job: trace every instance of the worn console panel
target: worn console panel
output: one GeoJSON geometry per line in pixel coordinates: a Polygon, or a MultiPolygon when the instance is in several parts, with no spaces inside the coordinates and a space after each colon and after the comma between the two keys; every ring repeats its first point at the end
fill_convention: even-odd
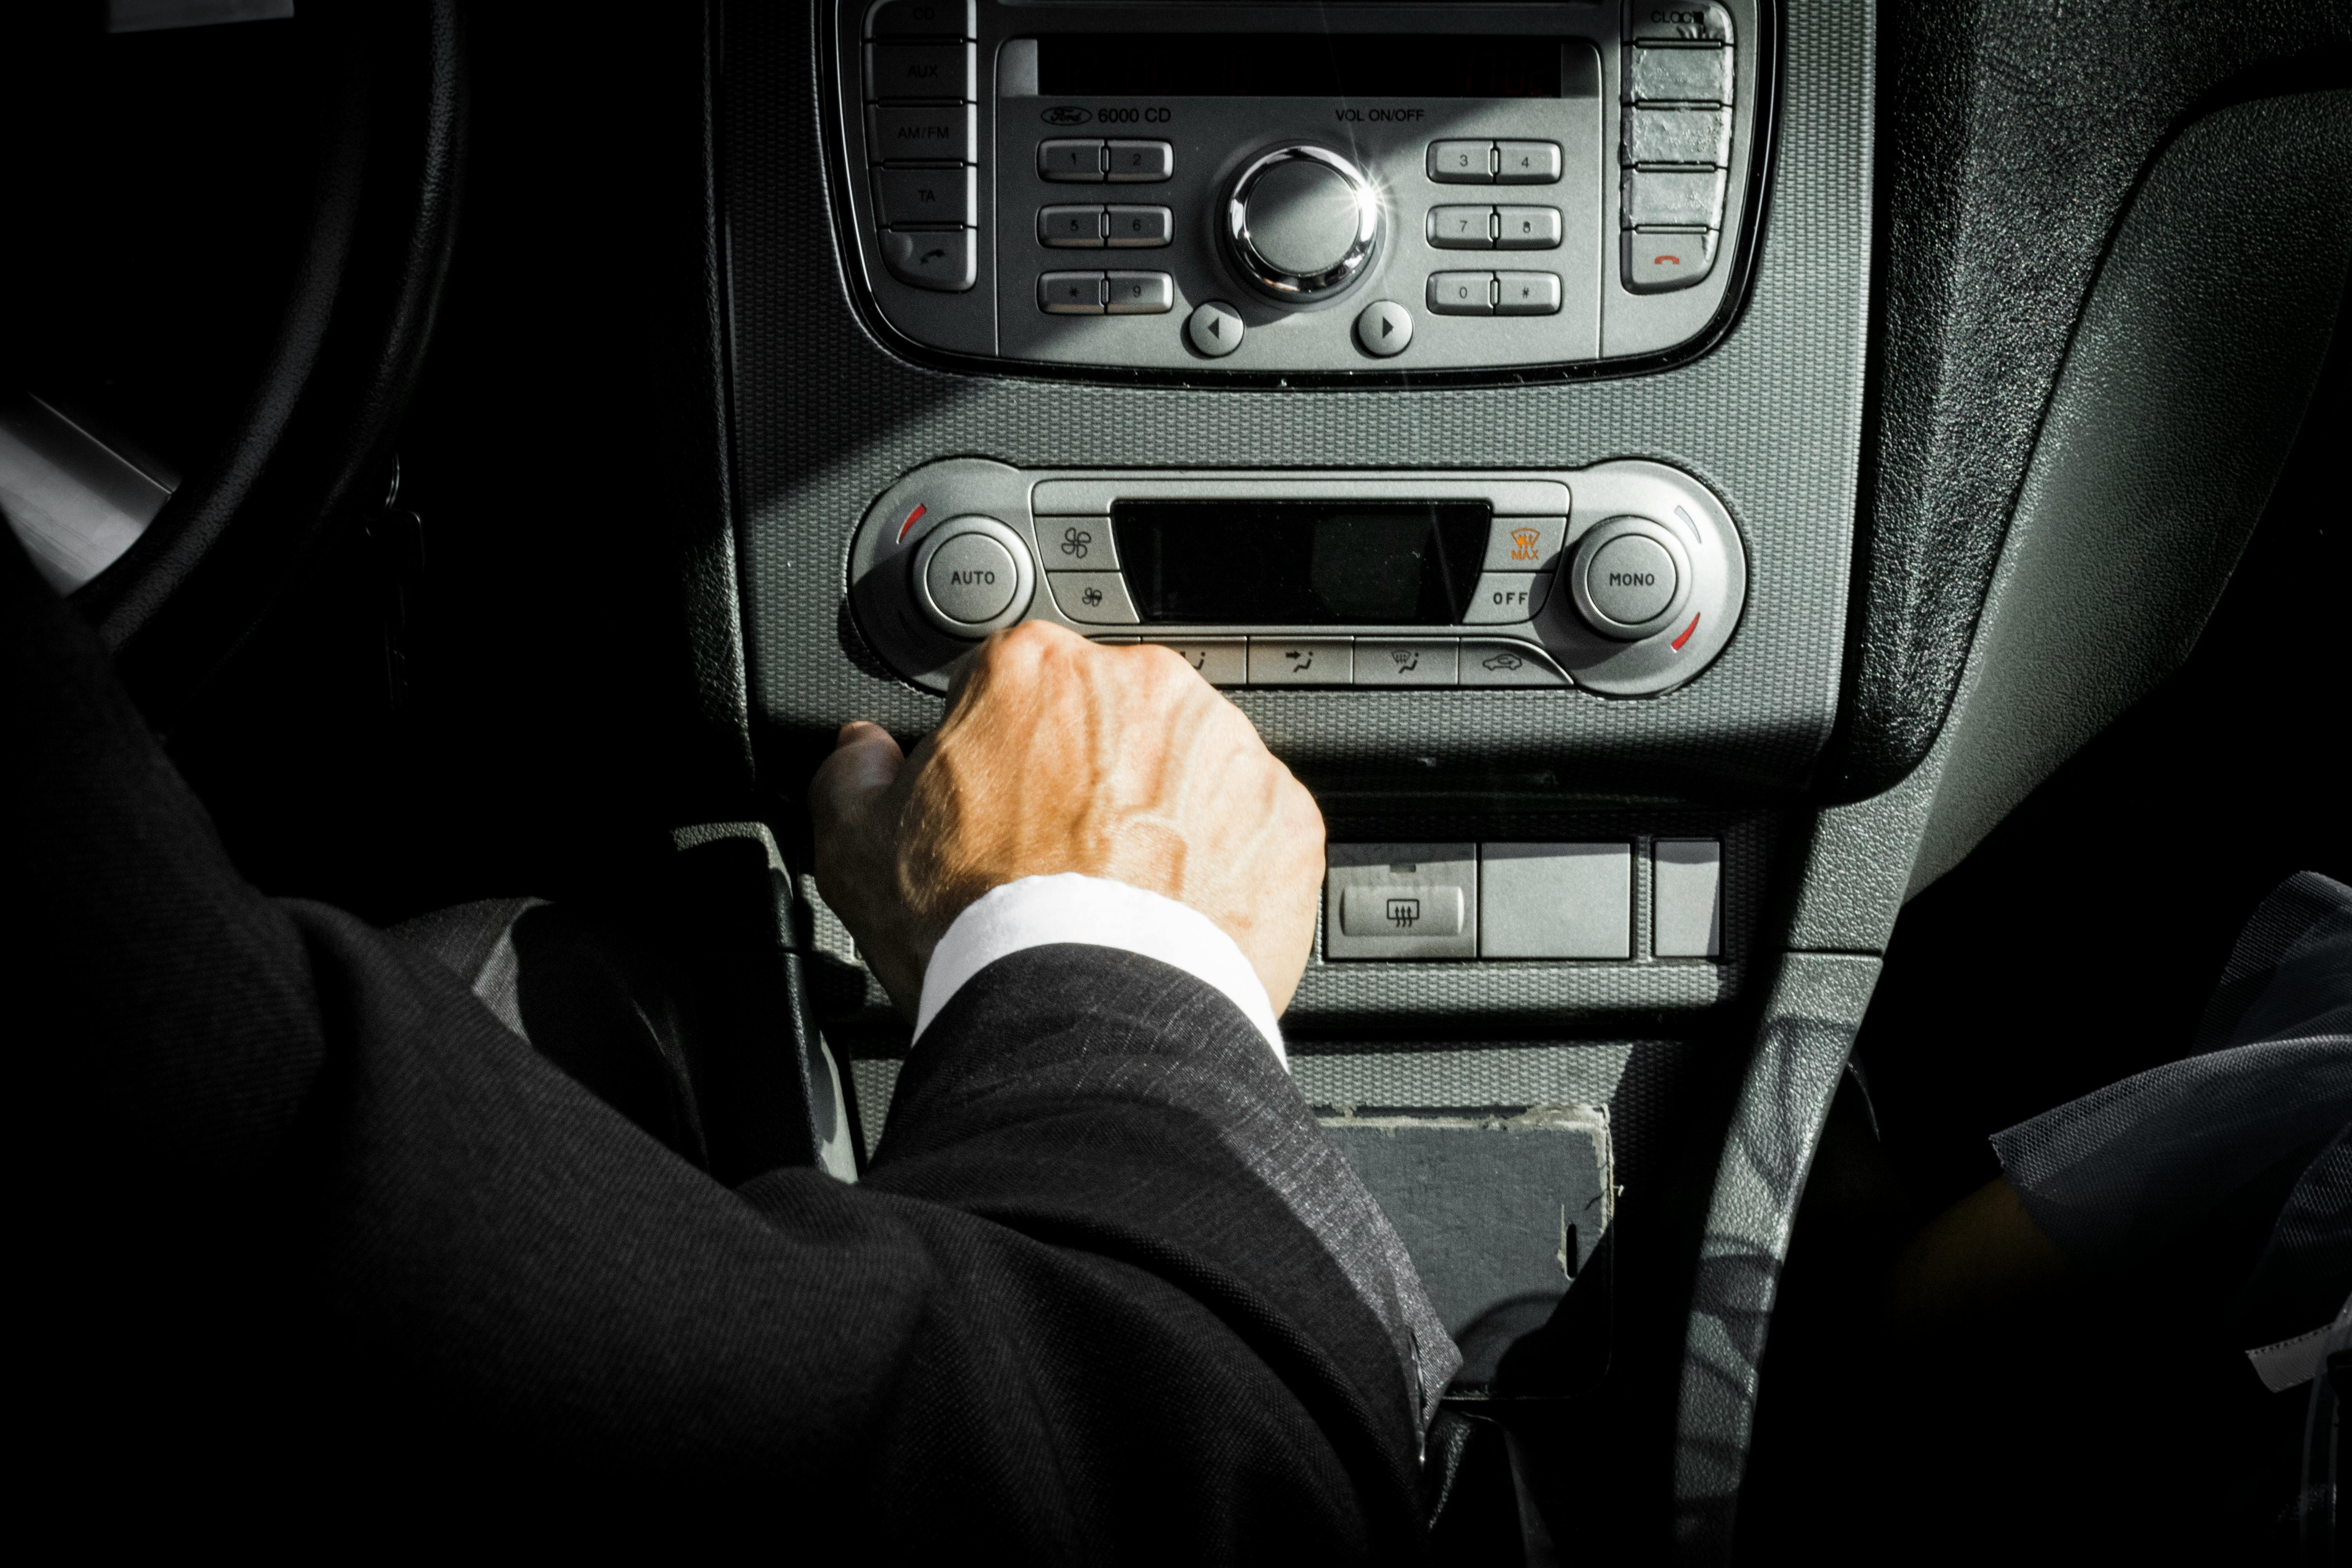
{"type": "Polygon", "coordinates": [[[1769,8],[1747,0],[1496,5],[1078,5],[983,0],[837,0],[829,22],[839,186],[861,294],[884,329],[910,347],[1020,363],[1202,376],[1355,375],[1581,365],[1698,344],[1727,314],[1748,260],[1772,45],[1769,8]]]}

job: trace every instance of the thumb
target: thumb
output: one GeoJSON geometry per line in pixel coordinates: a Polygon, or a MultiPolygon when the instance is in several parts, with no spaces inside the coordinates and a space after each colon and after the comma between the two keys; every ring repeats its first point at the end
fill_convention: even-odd
{"type": "Polygon", "coordinates": [[[835,749],[818,768],[811,783],[809,805],[820,838],[850,826],[872,809],[875,802],[889,790],[904,765],[904,755],[898,744],[879,725],[861,721],[845,724],[837,738],[835,749]]]}

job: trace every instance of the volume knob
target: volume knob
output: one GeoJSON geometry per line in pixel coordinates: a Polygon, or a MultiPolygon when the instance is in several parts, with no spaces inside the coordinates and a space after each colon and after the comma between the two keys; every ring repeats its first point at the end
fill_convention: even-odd
{"type": "Polygon", "coordinates": [[[1274,300],[1302,303],[1338,293],[1367,270],[1379,245],[1381,215],[1378,193],[1360,170],[1340,154],[1309,142],[1273,148],[1246,165],[1234,180],[1227,201],[1223,231],[1229,255],[1244,279],[1274,300]]]}

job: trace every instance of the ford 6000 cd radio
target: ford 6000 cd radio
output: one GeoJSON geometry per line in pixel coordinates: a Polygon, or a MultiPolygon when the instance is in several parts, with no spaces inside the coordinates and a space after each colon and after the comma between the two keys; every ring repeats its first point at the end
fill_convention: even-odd
{"type": "Polygon", "coordinates": [[[879,329],[908,348],[1040,365],[1110,368],[1202,379],[1531,370],[1655,356],[1702,343],[1735,305],[1759,184],[1769,6],[1756,0],[1622,0],[1622,5],[1220,6],[1003,4],[996,0],[840,0],[834,19],[839,202],[859,289],[879,329]]]}

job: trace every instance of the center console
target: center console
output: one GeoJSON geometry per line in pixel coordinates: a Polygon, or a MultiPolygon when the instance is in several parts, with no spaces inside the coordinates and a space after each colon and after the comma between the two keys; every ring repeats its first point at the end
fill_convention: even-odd
{"type": "MultiPolygon", "coordinates": [[[[1617,1199],[1655,1205],[1696,1073],[1741,1074],[1761,1010],[1842,1018],[1841,968],[1801,997],[1769,937],[1768,877],[1836,721],[1852,582],[1871,271],[1873,40],[1867,6],[1790,10],[1765,0],[1429,5],[1106,5],[1085,0],[839,0],[814,10],[728,6],[717,134],[735,544],[744,708],[763,777],[803,778],[845,720],[871,719],[910,743],[940,724],[955,663],[996,628],[1043,619],[1099,642],[1166,644],[1224,694],[1314,794],[1327,826],[1327,879],[1307,965],[1283,1023],[1293,1076],[1448,1289],[1447,1326],[1473,1354],[1459,1396],[1508,1395],[1515,1347],[1556,1313],[1580,1359],[1540,1391],[1563,1394],[1612,1364],[1611,1289],[1647,1321],[1686,1312],[1654,1261],[1609,1283],[1617,1199]]],[[[824,1005],[871,1133],[909,1047],[840,925],[812,900],[814,948],[848,988],[824,1005]]]]}

